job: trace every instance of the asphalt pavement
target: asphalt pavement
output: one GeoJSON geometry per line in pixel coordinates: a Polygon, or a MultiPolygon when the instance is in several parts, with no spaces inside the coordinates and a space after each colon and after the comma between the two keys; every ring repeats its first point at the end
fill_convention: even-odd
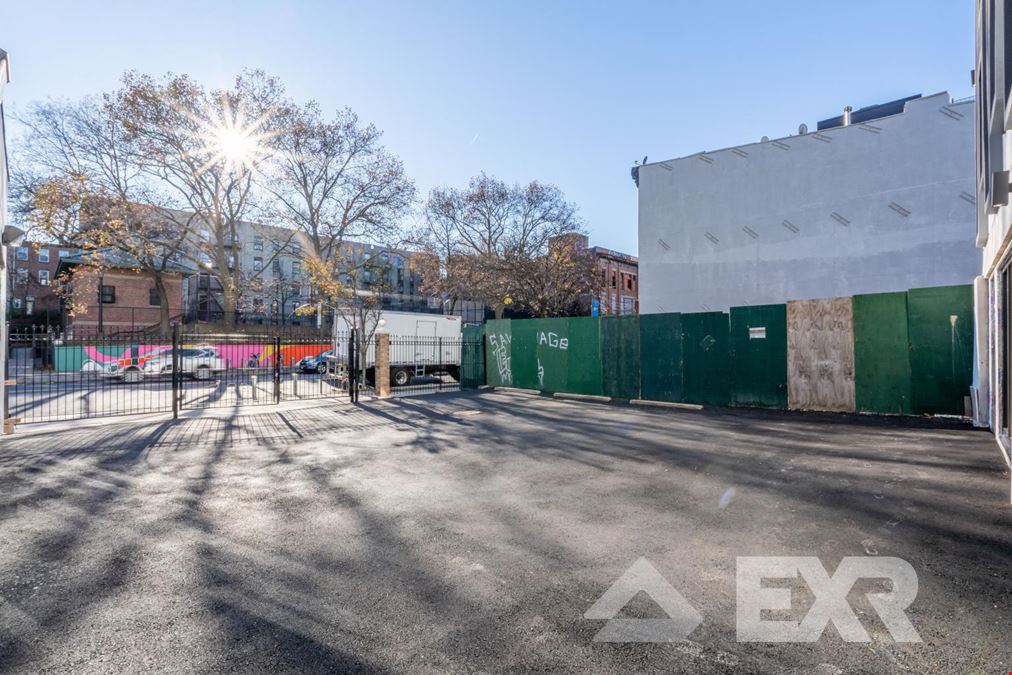
{"type": "MultiPolygon", "coordinates": [[[[846,415],[646,409],[487,392],[302,408],[230,408],[173,422],[164,416],[57,426],[29,425],[0,442],[0,666],[6,672],[129,673],[145,672],[608,673],[992,673],[1012,671],[1012,523],[1008,472],[989,434],[960,425],[846,415]],[[865,596],[875,583],[858,582],[847,597],[870,641],[845,642],[831,623],[814,643],[740,642],[736,631],[736,567],[741,556],[815,556],[831,574],[844,557],[900,557],[915,569],[920,587],[907,613],[921,641],[896,642],[865,596]],[[642,557],[699,612],[702,622],[683,638],[662,642],[595,642],[606,620],[583,617],[620,576],[642,557]]],[[[618,618],[665,618],[659,604],[640,592],[620,611],[618,618]]],[[[800,620],[814,603],[811,588],[791,582],[794,605],[778,614],[800,620]]]]}

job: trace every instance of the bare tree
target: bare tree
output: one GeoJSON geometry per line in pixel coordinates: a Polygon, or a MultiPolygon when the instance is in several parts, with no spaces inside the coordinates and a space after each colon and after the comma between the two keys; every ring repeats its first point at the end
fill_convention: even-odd
{"type": "Polygon", "coordinates": [[[240,75],[230,89],[210,92],[186,76],[167,76],[162,81],[132,72],[124,77],[124,88],[115,95],[114,116],[139,150],[140,167],[174,209],[167,212],[179,227],[190,231],[191,255],[200,263],[209,263],[221,283],[225,325],[234,323],[241,280],[238,258],[238,229],[255,196],[253,179],[259,164],[267,154],[273,127],[272,115],[287,104],[281,82],[260,71],[247,71],[240,75]]]}
{"type": "Polygon", "coordinates": [[[479,300],[493,309],[499,319],[507,306],[516,305],[541,316],[564,313],[594,281],[593,262],[587,255],[578,255],[571,236],[585,233],[575,208],[557,187],[533,181],[526,185],[511,185],[482,173],[471,180],[467,189],[437,188],[432,190],[426,205],[426,222],[420,239],[429,255],[424,288],[454,298],[479,300]]]}
{"type": "Polygon", "coordinates": [[[263,165],[263,187],[273,197],[274,215],[299,233],[307,244],[304,256],[319,302],[337,306],[353,297],[343,291],[341,280],[358,276],[363,267],[374,263],[367,257],[358,256],[345,244],[352,239],[388,245],[397,242],[400,220],[411,206],[415,196],[414,184],[405,175],[402,163],[380,144],[381,132],[372,125],[364,125],[350,109],[339,110],[332,120],[325,120],[316,103],[282,108],[272,120],[275,127],[271,140],[271,160],[263,165]]]}
{"type": "Polygon", "coordinates": [[[166,283],[167,275],[178,270],[176,262],[187,237],[187,225],[172,222],[142,178],[136,149],[113,117],[109,99],[88,98],[78,102],[50,102],[34,104],[18,119],[28,131],[19,146],[18,209],[23,221],[45,239],[87,250],[116,251],[137,270],[151,278],[160,299],[160,330],[169,333],[170,307],[166,283]]]}

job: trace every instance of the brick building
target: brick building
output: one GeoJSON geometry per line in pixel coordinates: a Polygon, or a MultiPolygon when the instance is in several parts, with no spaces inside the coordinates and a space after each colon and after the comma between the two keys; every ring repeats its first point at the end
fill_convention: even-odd
{"type": "Polygon", "coordinates": [[[590,247],[588,236],[576,233],[555,236],[550,243],[550,247],[564,244],[574,251],[587,251],[592,255],[601,276],[599,289],[594,297],[583,296],[583,311],[595,315],[639,314],[639,298],[638,259],[633,256],[602,247],[590,247]]]}
{"type": "Polygon", "coordinates": [[[59,324],[61,316],[60,298],[52,291],[60,260],[79,253],[79,249],[38,242],[25,241],[21,246],[9,248],[7,266],[9,295],[8,318],[12,323],[47,325],[59,324]]]}
{"type": "MultiPolygon", "coordinates": [[[[82,292],[74,292],[74,303],[84,308],[71,316],[67,315],[64,301],[64,328],[76,335],[104,334],[108,335],[158,326],[161,318],[160,296],[151,277],[136,269],[136,263],[123,253],[106,252],[101,254],[80,254],[65,256],[58,262],[57,275],[66,275],[68,285],[81,284],[82,292]],[[101,268],[94,264],[94,255],[101,255],[101,268]]],[[[171,264],[165,276],[165,282],[170,318],[177,321],[182,317],[183,280],[194,272],[191,268],[180,264],[171,264]]]]}
{"type": "Polygon", "coordinates": [[[598,296],[600,315],[627,314],[639,314],[639,308],[639,272],[637,257],[600,247],[594,247],[590,249],[596,260],[602,275],[602,283],[598,296]]]}

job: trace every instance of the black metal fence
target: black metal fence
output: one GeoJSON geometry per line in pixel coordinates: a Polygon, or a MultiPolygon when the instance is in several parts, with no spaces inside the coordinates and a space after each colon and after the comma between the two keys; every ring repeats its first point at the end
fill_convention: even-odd
{"type": "Polygon", "coordinates": [[[400,336],[390,335],[390,374],[391,396],[406,396],[436,392],[460,390],[461,337],[400,336]]]}
{"type": "MultiPolygon", "coordinates": [[[[325,332],[201,333],[174,328],[171,337],[139,336],[72,337],[51,331],[11,332],[8,344],[8,380],[15,384],[7,388],[7,415],[25,423],[132,414],[179,412],[194,409],[276,404],[291,401],[331,398],[357,402],[360,396],[373,396],[376,379],[376,336],[363,336],[355,332],[334,335],[325,332]]],[[[390,336],[391,395],[404,396],[459,390],[463,376],[467,388],[484,382],[478,361],[482,346],[456,337],[390,336]]]]}
{"type": "Polygon", "coordinates": [[[149,358],[172,350],[169,341],[148,343],[142,354],[136,341],[112,337],[70,338],[58,333],[43,331],[9,333],[8,346],[7,379],[14,384],[7,387],[6,407],[7,415],[24,423],[170,411],[172,407],[171,384],[155,379],[136,379],[131,375],[128,382],[124,376],[131,363],[138,363],[142,356],[149,358]]]}

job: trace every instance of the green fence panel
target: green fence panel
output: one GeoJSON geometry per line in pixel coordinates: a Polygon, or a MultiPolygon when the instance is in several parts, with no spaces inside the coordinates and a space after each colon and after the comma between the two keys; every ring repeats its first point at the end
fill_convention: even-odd
{"type": "Polygon", "coordinates": [[[729,315],[722,312],[682,313],[683,345],[683,381],[685,400],[694,403],[723,406],[729,403],[730,391],[729,315]]]}
{"type": "Polygon", "coordinates": [[[640,375],[641,397],[646,400],[680,402],[684,400],[682,373],[682,327],[681,314],[677,313],[643,315],[639,317],[640,349],[641,360],[640,375]]]}
{"type": "Polygon", "coordinates": [[[972,380],[973,336],[973,291],[970,285],[912,289],[907,293],[911,380],[912,410],[915,414],[948,414],[961,415],[965,413],[964,397],[969,395],[972,380]]]}
{"type": "Polygon", "coordinates": [[[512,367],[512,344],[511,320],[490,320],[485,325],[485,373],[486,383],[491,386],[513,386],[512,367]]]}
{"type": "Polygon", "coordinates": [[[460,386],[464,389],[475,389],[485,384],[486,380],[484,356],[485,352],[484,337],[484,326],[469,326],[462,329],[461,341],[460,386]]]}
{"type": "Polygon", "coordinates": [[[511,361],[513,386],[526,389],[538,389],[540,384],[538,374],[537,333],[537,320],[513,320],[511,328],[511,361]]]}
{"type": "Polygon", "coordinates": [[[568,319],[563,318],[550,318],[516,322],[533,325],[536,348],[535,352],[536,358],[535,368],[536,382],[535,388],[549,392],[569,392],[569,351],[570,344],[568,319]]]}
{"type": "Polygon", "coordinates": [[[910,414],[912,410],[911,401],[911,373],[906,292],[857,295],[853,297],[853,323],[855,346],[855,402],[857,411],[898,414],[910,414]]]}
{"type": "Polygon", "coordinates": [[[576,317],[567,319],[569,329],[568,388],[567,392],[590,395],[602,395],[602,370],[600,344],[600,319],[596,317],[576,317]]]}
{"type": "Polygon", "coordinates": [[[639,316],[606,316],[600,319],[602,383],[604,395],[622,399],[640,399],[640,359],[641,355],[639,335],[639,316]]]}
{"type": "Polygon", "coordinates": [[[788,400],[787,375],[787,307],[783,304],[742,307],[731,307],[730,312],[731,373],[731,404],[738,406],[766,407],[787,409],[788,400]]]}

